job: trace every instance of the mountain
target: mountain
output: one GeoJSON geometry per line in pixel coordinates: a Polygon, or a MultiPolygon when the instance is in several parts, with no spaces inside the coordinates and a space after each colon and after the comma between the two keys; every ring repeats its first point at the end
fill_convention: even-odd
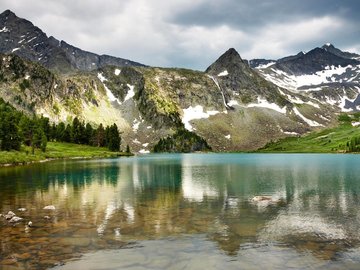
{"type": "Polygon", "coordinates": [[[256,66],[255,69],[262,77],[278,86],[300,94],[316,100],[320,103],[333,105],[342,111],[357,111],[360,104],[360,99],[359,95],[360,91],[360,66],[359,55],[352,53],[344,52],[330,44],[325,44],[306,53],[301,52],[295,56],[286,57],[278,60],[272,64],[267,66],[256,66]]]}
{"type": "Polygon", "coordinates": [[[112,65],[120,67],[127,66],[143,66],[143,65],[129,60],[105,55],[98,55],[90,52],[84,51],[69,44],[64,41],[60,41],[51,36],[49,38],[42,30],[35,26],[30,21],[17,17],[11,10],[7,10],[0,14],[0,53],[13,53],[21,57],[41,64],[49,69],[63,73],[68,73],[72,71],[91,71],[108,65],[112,65]]]}
{"type": "Polygon", "coordinates": [[[348,52],[344,52],[337,48],[335,48],[333,44],[329,43],[325,44],[321,47],[321,48],[333,54],[343,58],[353,59],[360,60],[360,55],[353,53],[348,52]]]}
{"type": "MultiPolygon", "coordinates": [[[[247,61],[242,59],[238,52],[233,48],[226,51],[212,64],[204,72],[178,68],[159,68],[149,67],[129,61],[122,66],[125,60],[109,56],[99,56],[74,47],[45,34],[30,22],[16,17],[11,11],[6,11],[0,15],[0,32],[1,50],[5,53],[0,55],[0,97],[18,109],[30,114],[42,114],[55,122],[64,121],[69,123],[75,116],[94,125],[116,123],[122,133],[123,145],[129,144],[133,151],[143,153],[151,151],[160,139],[164,147],[173,150],[173,146],[179,143],[189,149],[199,149],[194,145],[189,145],[178,140],[190,139],[207,146],[216,151],[240,151],[255,150],[269,142],[289,136],[298,136],[312,130],[337,124],[337,114],[340,109],[305,91],[299,91],[287,86],[288,81],[272,82],[272,72],[290,79],[299,65],[295,61],[310,61],[303,59],[304,55],[284,58],[280,61],[263,62],[262,66],[252,69],[247,61]],[[289,74],[279,68],[290,69],[289,74]]],[[[333,59],[344,58],[331,54],[333,59]]],[[[343,61],[357,61],[351,58],[343,61]]]]}

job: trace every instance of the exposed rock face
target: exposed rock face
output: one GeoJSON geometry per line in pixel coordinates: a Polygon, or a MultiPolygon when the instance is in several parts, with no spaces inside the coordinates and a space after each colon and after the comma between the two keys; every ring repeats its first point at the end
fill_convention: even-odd
{"type": "Polygon", "coordinates": [[[255,68],[260,66],[264,66],[275,63],[276,62],[275,60],[259,59],[253,59],[249,61],[249,64],[251,68],[255,68]]]}
{"type": "Polygon", "coordinates": [[[359,100],[358,96],[360,92],[360,56],[356,54],[342,51],[336,48],[331,44],[325,44],[320,48],[316,48],[306,53],[302,52],[294,56],[286,57],[278,60],[271,65],[254,67],[260,74],[269,81],[279,86],[296,92],[315,100],[322,104],[335,106],[337,110],[348,111],[358,111],[359,100]]]}
{"type": "Polygon", "coordinates": [[[128,60],[105,55],[98,55],[90,52],[84,51],[68,44],[64,41],[60,41],[53,37],[48,37],[44,32],[27,20],[19,18],[9,9],[0,14],[0,53],[14,53],[19,56],[34,62],[40,63],[49,69],[64,73],[68,73],[72,71],[91,71],[109,65],[120,66],[142,66],[144,65],[128,60]]]}
{"type": "Polygon", "coordinates": [[[353,53],[348,52],[344,52],[339,49],[333,46],[335,45],[328,43],[324,45],[321,48],[333,54],[343,58],[353,59],[360,60],[360,55],[353,53]]]}
{"type": "Polygon", "coordinates": [[[253,70],[249,66],[246,62],[243,61],[238,53],[235,49],[231,48],[210,66],[207,68],[206,73],[212,76],[215,81],[217,81],[222,91],[223,91],[226,104],[230,107],[232,98],[235,94],[240,100],[240,102],[245,104],[257,101],[258,97],[264,98],[268,101],[279,105],[283,107],[290,104],[287,100],[283,98],[275,85],[269,83],[260,76],[253,70]]]}
{"type": "Polygon", "coordinates": [[[344,58],[334,54],[322,48],[316,48],[312,50],[305,54],[299,54],[295,57],[291,59],[281,60],[275,64],[275,68],[279,69],[293,75],[313,74],[313,73],[324,70],[328,66],[338,66],[345,67],[349,65],[355,65],[359,62],[353,59],[344,58]]]}

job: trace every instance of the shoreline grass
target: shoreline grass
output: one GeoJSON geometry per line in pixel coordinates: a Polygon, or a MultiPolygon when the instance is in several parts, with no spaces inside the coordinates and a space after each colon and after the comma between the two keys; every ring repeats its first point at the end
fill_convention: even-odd
{"type": "Polygon", "coordinates": [[[287,137],[274,142],[269,143],[262,148],[255,151],[255,152],[260,153],[347,153],[347,143],[355,136],[360,136],[360,127],[353,127],[350,123],[350,125],[343,124],[337,127],[310,133],[304,136],[298,137],[287,137]]]}
{"type": "Polygon", "coordinates": [[[37,162],[41,162],[50,160],[63,159],[70,159],[81,158],[85,159],[96,158],[112,158],[122,156],[131,156],[131,153],[119,152],[110,152],[107,148],[101,147],[95,147],[91,146],[68,143],[52,142],[48,142],[46,152],[41,152],[40,150],[36,149],[34,154],[31,153],[30,147],[23,146],[20,151],[0,151],[0,166],[11,166],[27,164],[37,162]]]}

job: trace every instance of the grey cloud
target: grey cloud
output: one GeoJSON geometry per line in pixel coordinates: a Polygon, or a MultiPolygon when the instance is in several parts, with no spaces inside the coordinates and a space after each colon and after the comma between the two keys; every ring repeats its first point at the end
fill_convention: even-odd
{"type": "Polygon", "coordinates": [[[192,25],[213,26],[225,24],[244,29],[253,29],[271,23],[286,23],[303,19],[308,19],[314,17],[329,15],[334,15],[344,17],[356,21],[360,21],[360,17],[358,13],[360,9],[360,1],[356,0],[344,0],[340,1],[336,0],[303,0],[299,1],[279,0],[255,0],[249,1],[227,0],[222,1],[214,0],[209,0],[193,9],[188,10],[178,14],[172,19],[173,23],[184,25],[192,25]]]}
{"type": "Polygon", "coordinates": [[[360,17],[357,13],[360,9],[360,0],[250,0],[150,0],[102,0],[55,0],[1,0],[0,10],[11,9],[19,16],[31,21],[45,32],[80,48],[100,54],[109,54],[156,66],[184,67],[203,70],[230,47],[236,48],[243,58],[278,58],[304,50],[309,50],[326,42],[332,42],[341,49],[350,48],[360,50],[360,17]]]}

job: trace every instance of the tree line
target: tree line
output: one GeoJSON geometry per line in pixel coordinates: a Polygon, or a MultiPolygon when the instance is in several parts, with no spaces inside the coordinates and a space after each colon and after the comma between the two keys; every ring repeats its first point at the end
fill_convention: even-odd
{"type": "Polygon", "coordinates": [[[354,136],[349,140],[351,141],[348,141],[346,147],[347,145],[347,151],[350,152],[360,152],[360,136],[354,136]]]}
{"type": "Polygon", "coordinates": [[[173,135],[160,139],[158,143],[154,147],[153,151],[156,153],[161,152],[182,152],[186,153],[198,151],[211,151],[211,147],[208,144],[205,139],[199,136],[195,133],[187,130],[183,128],[179,128],[173,135]]]}
{"type": "Polygon", "coordinates": [[[17,111],[14,107],[0,99],[0,151],[20,150],[22,143],[30,147],[33,153],[36,148],[46,152],[47,141],[67,142],[71,143],[88,145],[100,147],[106,147],[111,151],[120,151],[121,139],[120,133],[116,124],[104,127],[101,123],[97,128],[93,128],[91,124],[80,121],[76,116],[71,123],[67,124],[63,122],[57,123],[50,123],[49,118],[41,116],[36,116],[30,117],[21,112],[17,111]]]}

